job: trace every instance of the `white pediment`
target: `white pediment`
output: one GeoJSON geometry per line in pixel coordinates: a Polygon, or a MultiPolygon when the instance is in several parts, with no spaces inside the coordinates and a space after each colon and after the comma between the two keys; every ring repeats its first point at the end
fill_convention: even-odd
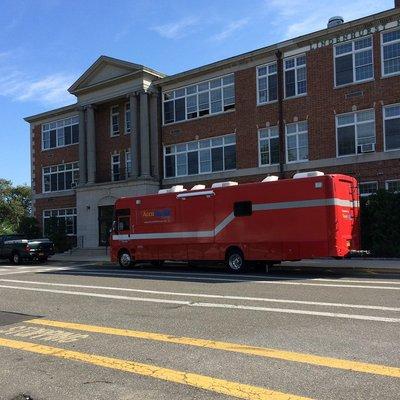
{"type": "Polygon", "coordinates": [[[128,68],[121,67],[116,65],[109,64],[105,64],[101,66],[89,76],[81,87],[84,87],[93,85],[110,80],[116,78],[124,76],[133,72],[135,72],[135,70],[128,68]]]}

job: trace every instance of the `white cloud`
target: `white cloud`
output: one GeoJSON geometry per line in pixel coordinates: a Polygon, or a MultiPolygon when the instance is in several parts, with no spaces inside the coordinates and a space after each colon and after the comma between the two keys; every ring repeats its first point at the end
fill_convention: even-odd
{"type": "Polygon", "coordinates": [[[76,77],[66,73],[57,73],[48,75],[37,79],[33,79],[20,72],[10,72],[0,71],[0,95],[10,98],[14,101],[25,102],[30,101],[39,102],[47,106],[59,106],[74,102],[75,98],[67,92],[67,88],[73,83],[76,77]]]}
{"type": "Polygon", "coordinates": [[[194,26],[198,23],[198,19],[193,17],[187,17],[180,20],[174,22],[168,23],[162,25],[154,26],[151,29],[156,32],[161,36],[168,39],[177,39],[187,35],[190,28],[194,26]]]}
{"type": "Polygon", "coordinates": [[[244,18],[237,20],[230,23],[221,31],[210,38],[213,40],[218,41],[222,41],[226,39],[232,35],[235,32],[243,27],[248,24],[249,20],[248,18],[244,18]]]}
{"type": "Polygon", "coordinates": [[[284,33],[285,38],[291,38],[325,28],[330,17],[340,15],[344,17],[345,21],[349,21],[393,7],[393,0],[383,0],[379,1],[373,0],[353,0],[351,3],[346,0],[339,0],[328,2],[323,2],[316,0],[265,0],[264,5],[269,15],[277,15],[273,19],[272,23],[276,26],[282,26],[286,27],[284,33]]]}

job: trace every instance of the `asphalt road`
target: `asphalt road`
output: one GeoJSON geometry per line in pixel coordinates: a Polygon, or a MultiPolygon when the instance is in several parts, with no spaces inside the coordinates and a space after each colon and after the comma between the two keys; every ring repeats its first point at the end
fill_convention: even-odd
{"type": "Polygon", "coordinates": [[[217,268],[193,268],[183,265],[171,265],[161,268],[146,266],[126,271],[112,265],[50,263],[46,265],[11,266],[0,262],[0,400],[25,399],[24,394],[34,400],[75,399],[169,399],[226,399],[230,398],[283,400],[290,399],[398,399],[400,391],[400,275],[372,270],[361,272],[351,270],[338,272],[308,267],[275,269],[267,274],[230,275],[217,268]]]}

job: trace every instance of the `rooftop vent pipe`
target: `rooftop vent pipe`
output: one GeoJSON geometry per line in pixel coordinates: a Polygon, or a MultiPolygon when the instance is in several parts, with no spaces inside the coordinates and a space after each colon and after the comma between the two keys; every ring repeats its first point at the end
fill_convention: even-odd
{"type": "Polygon", "coordinates": [[[327,26],[327,28],[330,28],[335,27],[344,23],[344,18],[340,16],[334,16],[329,19],[327,26]]]}

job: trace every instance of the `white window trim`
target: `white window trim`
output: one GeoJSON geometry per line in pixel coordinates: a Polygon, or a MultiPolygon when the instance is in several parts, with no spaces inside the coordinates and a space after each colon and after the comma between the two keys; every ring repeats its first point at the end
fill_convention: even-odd
{"type": "MultiPolygon", "coordinates": [[[[65,214],[65,216],[59,216],[59,215],[55,218],[64,217],[77,217],[77,211],[76,207],[67,207],[69,208],[51,209],[47,209],[43,210],[42,215],[42,219],[43,235],[44,233],[44,227],[45,219],[49,219],[53,216],[47,217],[45,217],[45,212],[48,212],[53,213],[51,212],[56,211],[58,212],[62,210],[64,210],[66,213],[66,210],[74,210],[74,213],[72,214],[65,214]]],[[[66,234],[68,235],[66,236],[73,237],[77,236],[77,234],[66,234]]],[[[77,226],[75,226],[75,231],[77,228],[77,226]]]]}
{"type": "MultiPolygon", "coordinates": [[[[76,124],[66,125],[69,126],[78,125],[78,127],[80,122],[79,119],[79,115],[72,115],[72,116],[59,119],[55,121],[52,121],[41,124],[41,150],[42,152],[54,150],[59,148],[70,147],[68,146],[78,145],[79,143],[79,136],[78,138],[78,142],[69,144],[68,145],[58,146],[57,132],[56,135],[56,146],[54,147],[44,148],[43,132],[44,134],[43,126],[47,124],[56,123],[60,121],[65,121],[63,120],[69,119],[78,118],[78,123],[76,124]]],[[[50,132],[50,130],[49,130],[45,132],[50,132]]]]}
{"type": "MultiPolygon", "coordinates": [[[[214,116],[220,115],[225,113],[234,111],[236,107],[236,90],[235,73],[233,72],[225,75],[218,76],[184,86],[172,88],[168,90],[162,91],[161,95],[162,97],[162,105],[161,103],[162,111],[162,126],[168,126],[180,123],[191,121],[214,116]],[[188,87],[212,81],[212,80],[219,79],[223,80],[225,77],[233,75],[233,83],[228,85],[221,85],[221,88],[232,86],[234,87],[235,101],[235,107],[231,109],[224,111],[224,110],[215,113],[211,113],[211,90],[213,89],[208,89],[209,97],[209,104],[210,110],[209,114],[202,116],[198,116],[195,118],[187,119],[187,101],[185,101],[185,119],[178,121],[171,122],[167,123],[165,122],[164,103],[165,103],[164,96],[165,93],[171,92],[182,89],[186,89],[188,87]]],[[[222,91],[222,99],[221,97],[222,105],[222,109],[224,106],[223,101],[224,103],[223,89],[222,91]]],[[[177,98],[186,98],[191,95],[184,94],[186,95],[177,98]]],[[[197,103],[197,111],[199,111],[199,103],[197,103]]],[[[200,92],[196,92],[197,95],[200,92]]]]}
{"type": "Polygon", "coordinates": [[[267,140],[268,140],[269,144],[269,157],[271,160],[271,151],[270,142],[271,138],[269,135],[268,139],[262,138],[264,139],[261,139],[261,131],[267,129],[269,130],[273,128],[278,128],[278,135],[277,137],[279,142],[279,127],[277,126],[272,126],[274,127],[270,127],[262,128],[258,129],[258,166],[260,167],[275,166],[280,164],[278,163],[273,163],[263,164],[261,161],[261,140],[267,140]]]}
{"type": "Polygon", "coordinates": [[[127,107],[129,104],[129,108],[130,107],[130,103],[128,101],[124,106],[124,133],[125,135],[129,135],[131,133],[132,123],[132,113],[130,108],[129,109],[128,111],[127,107]],[[130,127],[128,130],[127,123],[127,114],[129,110],[130,117],[130,127]]]}
{"type": "MultiPolygon", "coordinates": [[[[276,65],[278,69],[277,63],[278,62],[274,61],[266,64],[263,64],[256,67],[256,86],[257,94],[256,92],[257,98],[257,106],[260,106],[268,104],[272,104],[278,102],[278,99],[274,100],[270,100],[266,102],[260,102],[259,99],[259,77],[258,73],[259,69],[260,69],[264,67],[268,68],[270,65],[276,64],[276,65]]],[[[268,74],[268,72],[265,76],[267,77],[267,81],[268,83],[268,77],[274,74],[268,74]]],[[[269,87],[269,86],[267,83],[267,91],[268,93],[269,87]]],[[[278,70],[277,70],[275,74],[278,75],[278,70]]],[[[277,92],[279,90],[278,86],[277,88],[277,92]]],[[[277,79],[278,81],[278,77],[277,75],[277,79]]]]}
{"type": "MultiPolygon", "coordinates": [[[[384,54],[383,49],[385,44],[386,46],[388,43],[383,44],[383,35],[390,32],[400,29],[400,27],[399,26],[394,28],[386,30],[381,32],[380,37],[381,57],[381,74],[382,78],[388,78],[399,75],[400,71],[388,74],[384,74],[384,54]]],[[[399,39],[389,43],[395,43],[400,42],[400,39],[399,39]]]]}
{"type": "MultiPolygon", "coordinates": [[[[53,173],[44,173],[44,168],[48,168],[57,167],[61,165],[64,165],[78,163],[78,168],[73,168],[69,170],[64,170],[63,172],[71,171],[73,176],[74,171],[78,171],[78,175],[79,173],[79,161],[74,161],[76,162],[72,162],[61,164],[46,166],[42,167],[42,193],[53,193],[68,192],[72,190],[75,190],[75,188],[54,191],[50,190],[46,192],[45,187],[44,179],[45,175],[50,175],[53,173]]],[[[72,180],[71,181],[76,183],[76,181],[72,180]]]]}
{"type": "MultiPolygon", "coordinates": [[[[400,184],[400,179],[389,179],[391,180],[386,180],[385,183],[385,189],[388,190],[389,190],[388,187],[389,185],[388,184],[392,182],[399,182],[400,184]]],[[[395,191],[392,193],[399,193],[400,191],[395,191]]]]}
{"type": "Polygon", "coordinates": [[[121,158],[120,153],[113,153],[115,154],[111,154],[111,181],[114,182],[118,182],[122,180],[121,177],[121,158]],[[119,165],[119,174],[120,178],[119,180],[115,180],[114,177],[113,166],[115,165],[119,165]],[[118,162],[114,162],[113,159],[114,156],[118,156],[118,162]]]}
{"type": "Polygon", "coordinates": [[[119,106],[117,103],[116,105],[112,105],[110,108],[110,137],[116,137],[120,135],[120,117],[119,119],[120,113],[119,106]],[[113,116],[117,116],[118,118],[118,133],[114,133],[113,130],[113,120],[112,122],[113,116]],[[114,107],[118,107],[118,112],[113,112],[113,108],[116,108],[114,107]]]}
{"type": "Polygon", "coordinates": [[[383,132],[384,148],[384,152],[388,152],[399,151],[400,149],[400,147],[395,149],[387,149],[386,146],[386,126],[385,121],[388,120],[399,118],[400,120],[400,114],[399,117],[392,117],[386,118],[385,115],[385,108],[388,108],[394,106],[400,106],[400,103],[395,103],[393,104],[389,104],[382,107],[383,128],[383,132]]]}
{"type": "MultiPolygon", "coordinates": [[[[203,140],[210,140],[214,139],[223,138],[223,139],[228,136],[235,136],[235,146],[237,145],[236,138],[236,134],[234,133],[224,135],[201,139],[193,141],[172,144],[170,145],[164,145],[163,150],[163,161],[164,175],[164,179],[173,179],[190,176],[191,177],[195,177],[199,175],[203,175],[221,173],[229,171],[234,171],[238,168],[230,169],[225,169],[225,160],[223,158],[223,165],[224,169],[218,171],[214,171],[200,172],[200,156],[198,156],[198,174],[193,174],[177,175],[177,154],[186,154],[186,164],[187,162],[187,155],[188,151],[180,153],[176,152],[174,153],[166,154],[166,148],[172,146],[176,146],[185,144],[187,145],[191,143],[200,142],[203,140]],[[175,176],[171,177],[166,177],[166,156],[170,155],[175,155],[175,176]]],[[[222,146],[211,146],[206,148],[202,148],[198,147],[198,151],[215,148],[222,147],[222,148],[227,147],[234,144],[226,144],[228,145],[223,144],[222,146]]],[[[210,157],[210,163],[212,163],[212,159],[210,157]]]]}
{"type": "Polygon", "coordinates": [[[283,59],[283,70],[284,92],[284,100],[294,99],[295,98],[304,97],[308,95],[308,76],[307,59],[307,55],[306,53],[302,53],[294,56],[287,57],[283,59]],[[286,72],[287,70],[284,62],[293,59],[295,59],[295,67],[293,68],[288,69],[288,71],[293,70],[295,70],[295,90],[296,94],[293,96],[287,96],[286,91],[286,72]],[[306,67],[306,92],[304,93],[298,94],[298,84],[297,75],[298,69],[306,67]],[[304,65],[300,66],[296,65],[296,59],[302,57],[304,56],[306,61],[304,65]]]}
{"type": "MultiPolygon", "coordinates": [[[[349,41],[345,41],[337,44],[333,47],[333,56],[334,78],[334,88],[341,88],[352,85],[361,84],[366,82],[375,81],[375,70],[374,49],[373,38],[372,34],[367,36],[363,37],[349,41]],[[342,85],[337,85],[336,80],[336,47],[350,42],[352,43],[352,50],[351,55],[352,53],[353,75],[353,81],[342,85]],[[372,55],[372,67],[373,75],[371,78],[367,78],[362,80],[356,80],[355,54],[359,52],[365,51],[371,49],[372,55]],[[354,50],[354,42],[364,39],[369,37],[371,38],[371,47],[365,48],[358,50],[354,50]]],[[[346,55],[351,53],[349,51],[346,55]]]]}
{"type": "MultiPolygon", "coordinates": [[[[341,125],[340,127],[351,126],[355,126],[355,153],[344,155],[339,155],[338,140],[338,117],[346,115],[355,114],[367,111],[374,111],[374,126],[375,142],[375,146],[377,142],[376,139],[376,113],[374,107],[369,109],[358,110],[354,112],[349,112],[335,115],[335,119],[336,141],[336,158],[343,158],[362,155],[367,153],[358,153],[358,148],[357,127],[358,123],[354,122],[355,123],[345,125],[341,125]]],[[[371,122],[372,120],[370,121],[363,121],[364,123],[371,122]]],[[[375,154],[376,152],[376,148],[374,152],[375,154]]]]}
{"type": "Polygon", "coordinates": [[[292,123],[286,124],[285,125],[285,146],[286,164],[291,164],[309,162],[309,137],[308,120],[304,120],[306,121],[300,121],[292,123]],[[307,123],[307,129],[308,149],[308,155],[307,159],[303,160],[301,160],[289,161],[288,154],[289,154],[288,149],[288,143],[287,136],[288,138],[287,127],[289,125],[295,124],[297,125],[296,129],[296,133],[292,133],[288,136],[292,136],[296,135],[296,145],[297,151],[298,153],[299,145],[298,141],[299,133],[304,133],[303,131],[299,132],[298,129],[298,124],[300,124],[301,123],[307,123]]]}
{"type": "MultiPolygon", "coordinates": [[[[366,182],[359,182],[359,186],[363,184],[376,184],[377,190],[379,190],[379,186],[378,181],[368,181],[366,182]]],[[[361,193],[359,189],[360,195],[360,197],[367,197],[374,194],[376,193],[372,193],[362,194],[361,193]]]]}
{"type": "Polygon", "coordinates": [[[126,179],[130,177],[132,174],[132,162],[131,153],[130,149],[126,149],[128,150],[125,150],[125,177],[126,179]],[[128,173],[128,159],[127,155],[129,154],[130,159],[131,169],[130,173],[128,173]]]}

